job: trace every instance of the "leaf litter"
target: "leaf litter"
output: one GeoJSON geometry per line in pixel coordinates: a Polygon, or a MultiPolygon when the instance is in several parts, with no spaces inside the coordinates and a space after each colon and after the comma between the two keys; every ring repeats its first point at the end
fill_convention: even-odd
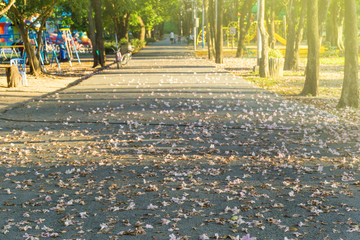
{"type": "MultiPolygon", "coordinates": [[[[205,68],[209,73],[199,71],[189,79],[187,75],[174,76],[164,72],[157,80],[123,77],[108,80],[105,96],[96,89],[91,93],[85,92],[79,87],[32,102],[24,109],[13,109],[8,115],[18,117],[20,113],[36,121],[29,123],[2,123],[0,191],[1,195],[0,222],[2,239],[38,239],[49,237],[67,239],[119,239],[124,237],[166,239],[261,239],[265,236],[269,239],[310,239],[355,239],[359,231],[359,159],[359,127],[327,112],[286,100],[243,82],[233,75],[205,68]],[[44,108],[49,109],[45,119],[53,123],[41,122],[44,108]],[[169,83],[178,87],[168,88],[169,83]]],[[[199,65],[203,64],[201,60],[193,59],[199,65]]],[[[170,60],[167,64],[176,64],[175,60],[170,60]]]]}

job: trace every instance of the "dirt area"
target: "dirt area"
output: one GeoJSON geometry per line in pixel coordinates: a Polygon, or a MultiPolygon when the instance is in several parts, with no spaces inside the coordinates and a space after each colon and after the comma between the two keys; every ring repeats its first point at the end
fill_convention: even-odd
{"type": "MultiPolygon", "coordinates": [[[[70,63],[68,62],[60,63],[61,71],[57,66],[56,62],[51,65],[45,65],[46,73],[36,78],[27,73],[28,86],[22,86],[15,88],[8,88],[5,72],[5,68],[9,66],[9,62],[4,62],[0,64],[0,110],[4,110],[14,104],[30,100],[35,97],[59,90],[80,79],[92,74],[100,69],[100,67],[93,68],[92,54],[80,55],[81,64],[75,59],[70,63]]],[[[108,56],[106,65],[113,63],[113,56],[108,56]]]]}

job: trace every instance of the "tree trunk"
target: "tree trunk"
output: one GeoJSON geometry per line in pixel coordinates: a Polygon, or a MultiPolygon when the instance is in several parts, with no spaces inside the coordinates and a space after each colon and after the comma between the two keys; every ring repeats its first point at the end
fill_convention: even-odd
{"type": "MultiPolygon", "coordinates": [[[[43,30],[42,30],[44,26],[42,25],[36,33],[36,40],[38,44],[37,49],[38,47],[38,51],[36,52],[36,56],[39,60],[41,56],[41,52],[40,50],[42,49],[43,45],[42,37],[43,35],[43,30]]],[[[42,60],[45,61],[45,59],[42,60]]],[[[44,22],[45,24],[45,21],[44,22]]]]}
{"type": "Polygon", "coordinates": [[[253,1],[246,1],[243,5],[241,9],[240,24],[239,29],[240,27],[240,32],[238,42],[236,57],[243,57],[244,53],[245,38],[247,31],[249,28],[251,24],[251,9],[253,5],[253,1]],[[245,17],[248,16],[248,19],[246,27],[245,25],[245,17]],[[250,11],[250,14],[247,13],[249,13],[250,11]]]}
{"type": "Polygon", "coordinates": [[[14,88],[20,86],[21,86],[21,81],[22,77],[19,71],[17,66],[13,65],[9,67],[6,67],[6,71],[7,81],[7,87],[10,88],[14,88]]]}
{"type": "Polygon", "coordinates": [[[345,55],[344,78],[342,92],[338,107],[343,107],[348,106],[356,108],[360,107],[359,106],[359,94],[358,71],[358,41],[357,37],[358,33],[356,4],[356,0],[345,0],[345,55]]]}
{"type": "Polygon", "coordinates": [[[287,39],[286,48],[285,58],[284,69],[287,70],[292,70],[295,60],[295,50],[294,52],[295,46],[296,29],[297,21],[298,21],[295,12],[296,11],[295,0],[289,0],[287,11],[287,21],[288,27],[286,39],[287,39]]]}
{"type": "Polygon", "coordinates": [[[140,39],[141,41],[145,41],[145,37],[146,31],[145,25],[142,18],[140,17],[142,16],[138,16],[138,20],[140,25],[140,30],[141,28],[140,33],[140,39]]]}
{"type": "Polygon", "coordinates": [[[260,28],[262,51],[260,61],[259,69],[260,77],[266,78],[269,77],[269,65],[268,60],[269,62],[268,53],[268,38],[269,36],[266,30],[264,22],[265,18],[265,0],[260,0],[259,19],[259,30],[260,28]]]}
{"type": "Polygon", "coordinates": [[[163,21],[160,25],[159,35],[160,39],[164,34],[164,23],[163,21]]]}
{"type": "Polygon", "coordinates": [[[275,0],[271,0],[270,5],[270,9],[268,25],[269,33],[269,39],[270,44],[269,45],[271,49],[275,49],[276,42],[275,33],[275,22],[276,18],[275,9],[275,0]]]}
{"type": "Polygon", "coordinates": [[[337,36],[336,41],[336,45],[340,51],[341,52],[345,51],[344,50],[343,33],[343,25],[342,23],[338,23],[340,24],[336,26],[336,34],[337,36]]]}
{"type": "Polygon", "coordinates": [[[239,27],[239,36],[237,49],[236,56],[237,58],[242,57],[243,57],[244,53],[244,49],[245,29],[245,17],[243,13],[244,5],[241,10],[241,13],[239,27]]]}
{"type": "Polygon", "coordinates": [[[283,77],[284,59],[282,58],[269,58],[269,74],[271,78],[277,79],[281,77],[283,77]]]}
{"type": "Polygon", "coordinates": [[[208,19],[209,23],[208,38],[208,57],[211,61],[212,60],[215,58],[215,24],[215,13],[214,0],[209,0],[208,7],[208,19]]]}
{"type": "Polygon", "coordinates": [[[329,7],[331,2],[331,0],[319,0],[319,5],[320,7],[318,9],[318,23],[319,25],[318,30],[319,28],[320,45],[321,47],[323,32],[323,26],[325,21],[328,14],[329,7]]]}
{"type": "Polygon", "coordinates": [[[152,38],[152,31],[151,30],[147,30],[147,35],[146,33],[147,37],[148,38],[152,38]]]}
{"type": "Polygon", "coordinates": [[[216,29],[217,34],[216,39],[216,43],[215,47],[216,51],[215,62],[219,64],[222,64],[223,62],[223,29],[222,31],[223,25],[223,0],[218,0],[217,10],[218,14],[217,18],[216,29]]]}
{"type": "Polygon", "coordinates": [[[25,48],[25,50],[27,54],[28,61],[30,68],[30,74],[37,76],[41,74],[42,73],[41,68],[40,62],[38,58],[36,56],[35,50],[31,43],[30,43],[28,31],[27,30],[24,22],[19,22],[18,28],[25,48]]]}
{"type": "Polygon", "coordinates": [[[330,13],[327,18],[326,23],[326,42],[331,42],[331,33],[332,29],[330,28],[332,28],[330,19],[331,17],[331,6],[330,9],[330,13]]]}
{"type": "Polygon", "coordinates": [[[344,10],[341,4],[342,1],[335,1],[335,0],[331,3],[330,12],[330,24],[329,26],[331,30],[331,35],[330,39],[332,47],[333,46],[337,46],[341,53],[344,49],[343,36],[342,38],[343,32],[344,11],[344,10]]]}
{"type": "Polygon", "coordinates": [[[306,7],[307,3],[306,0],[302,0],[302,5],[301,14],[299,22],[298,29],[296,35],[294,53],[294,60],[291,67],[292,70],[298,70],[299,62],[300,53],[299,55],[300,46],[301,42],[303,38],[304,25],[306,13],[306,7]]]}
{"type": "Polygon", "coordinates": [[[97,67],[95,66],[99,65],[99,60],[98,51],[95,34],[95,26],[93,16],[92,8],[91,4],[89,4],[87,10],[88,19],[89,23],[89,28],[88,35],[91,41],[92,45],[93,61],[94,61],[93,66],[93,67],[97,67]]]}
{"type": "Polygon", "coordinates": [[[114,31],[116,35],[117,39],[119,39],[120,33],[119,35],[120,31],[120,26],[119,17],[118,19],[115,15],[114,17],[111,17],[111,19],[113,22],[114,27],[114,31]]]}
{"type": "Polygon", "coordinates": [[[95,35],[96,39],[96,43],[98,51],[99,58],[99,62],[102,67],[105,67],[105,52],[103,36],[102,14],[101,2],[103,1],[99,0],[91,0],[92,2],[92,6],[95,13],[95,23],[96,33],[95,35]]]}
{"type": "MultiPolygon", "coordinates": [[[[300,17],[296,16],[289,16],[289,21],[287,42],[285,58],[284,70],[297,70],[298,66],[299,58],[299,50],[300,46],[303,36],[304,22],[306,14],[306,4],[307,4],[306,0],[302,0],[302,3],[300,17]]],[[[287,12],[292,14],[295,10],[287,10],[289,11],[287,12]]],[[[298,4],[297,6],[296,4],[295,9],[299,8],[298,4]]]]}
{"type": "Polygon", "coordinates": [[[320,63],[319,65],[320,48],[318,16],[318,1],[307,0],[307,6],[308,28],[308,57],[306,71],[306,75],[304,87],[300,95],[309,95],[316,96],[318,92],[319,76],[319,71],[320,63]]]}
{"type": "Polygon", "coordinates": [[[124,37],[128,42],[129,40],[128,31],[130,16],[130,14],[126,13],[119,19],[120,24],[119,28],[119,32],[118,33],[119,39],[123,39],[124,37]]]}

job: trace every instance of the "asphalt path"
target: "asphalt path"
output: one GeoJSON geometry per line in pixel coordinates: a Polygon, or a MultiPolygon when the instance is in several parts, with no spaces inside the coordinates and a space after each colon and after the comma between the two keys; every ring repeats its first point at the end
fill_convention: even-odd
{"type": "Polygon", "coordinates": [[[326,112],[286,100],[251,84],[205,60],[194,57],[183,45],[171,44],[166,40],[147,47],[133,57],[129,64],[119,69],[114,66],[76,85],[17,106],[1,114],[0,131],[0,239],[39,239],[53,237],[64,239],[303,239],[360,239],[359,165],[360,145],[359,126],[326,112]]]}

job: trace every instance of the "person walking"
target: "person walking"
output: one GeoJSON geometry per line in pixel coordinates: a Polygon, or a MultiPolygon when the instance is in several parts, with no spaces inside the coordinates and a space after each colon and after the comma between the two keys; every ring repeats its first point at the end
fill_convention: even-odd
{"type": "Polygon", "coordinates": [[[175,39],[174,32],[171,32],[170,35],[170,40],[172,45],[174,42],[174,37],[175,39]]]}

